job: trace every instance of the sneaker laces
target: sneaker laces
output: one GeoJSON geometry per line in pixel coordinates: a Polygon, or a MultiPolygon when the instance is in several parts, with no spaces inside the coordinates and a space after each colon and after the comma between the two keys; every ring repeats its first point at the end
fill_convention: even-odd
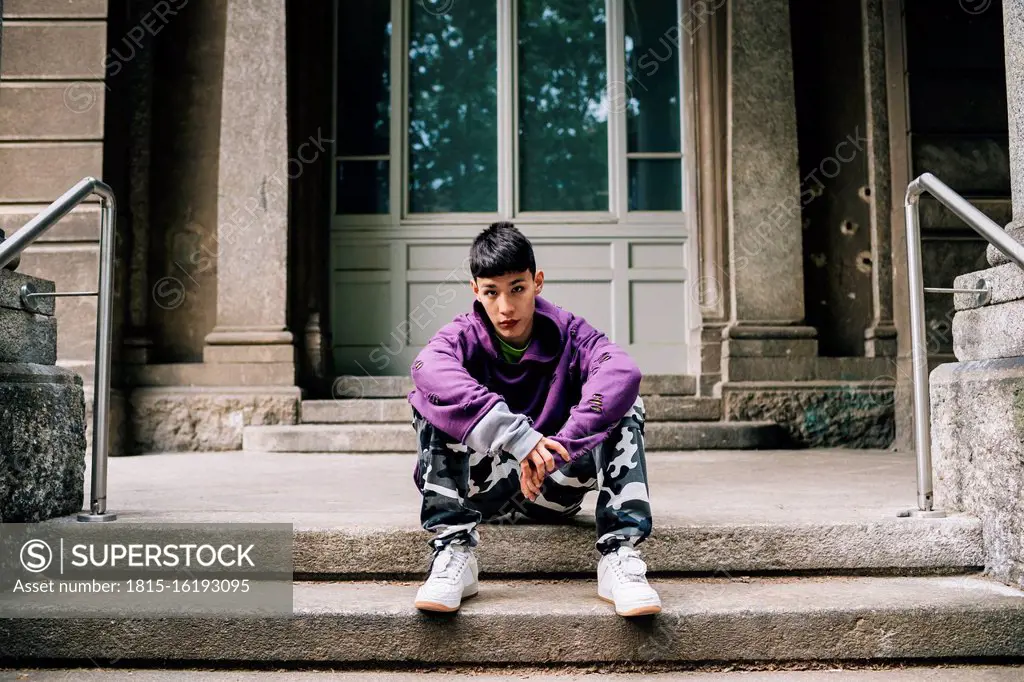
{"type": "Polygon", "coordinates": [[[460,551],[450,547],[446,547],[439,552],[435,557],[431,572],[432,576],[453,581],[457,580],[465,567],[469,557],[469,550],[464,550],[460,551]]]}
{"type": "Polygon", "coordinates": [[[628,546],[621,546],[616,551],[611,559],[613,568],[618,576],[625,582],[631,582],[646,583],[646,572],[647,566],[636,550],[628,546]]]}

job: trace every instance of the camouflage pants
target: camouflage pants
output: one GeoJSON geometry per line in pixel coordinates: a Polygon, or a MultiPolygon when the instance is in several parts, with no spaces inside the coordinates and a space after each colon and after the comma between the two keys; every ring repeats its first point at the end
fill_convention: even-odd
{"type": "Polygon", "coordinates": [[[602,554],[613,551],[621,544],[637,545],[648,537],[653,526],[648,492],[644,440],[645,411],[640,397],[632,408],[600,446],[547,475],[541,487],[541,493],[533,503],[524,497],[519,486],[520,466],[508,452],[476,452],[437,429],[414,410],[413,425],[418,432],[419,456],[414,479],[422,495],[421,519],[422,527],[435,533],[430,544],[437,550],[453,542],[476,546],[480,540],[476,528],[479,523],[556,522],[563,521],[579,512],[586,492],[599,490],[595,513],[598,539],[595,546],[602,554]]]}

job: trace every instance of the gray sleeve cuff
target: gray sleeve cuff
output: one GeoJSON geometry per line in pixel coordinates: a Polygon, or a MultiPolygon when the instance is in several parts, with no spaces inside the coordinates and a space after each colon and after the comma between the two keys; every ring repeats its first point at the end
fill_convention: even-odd
{"type": "Polygon", "coordinates": [[[520,462],[528,455],[543,437],[541,433],[532,428],[531,420],[524,415],[511,413],[506,403],[502,401],[497,403],[477,424],[466,437],[465,444],[477,452],[491,452],[502,450],[509,452],[520,462]]]}

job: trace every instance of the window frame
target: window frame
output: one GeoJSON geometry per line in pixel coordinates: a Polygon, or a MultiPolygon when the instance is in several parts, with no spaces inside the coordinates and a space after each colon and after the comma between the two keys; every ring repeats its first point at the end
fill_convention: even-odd
{"type": "MultiPolygon", "coordinates": [[[[330,210],[332,230],[346,231],[388,227],[400,234],[424,236],[424,231],[415,228],[448,226],[474,228],[499,220],[511,220],[523,225],[574,225],[578,229],[586,225],[610,227],[621,225],[627,230],[608,232],[621,236],[636,233],[650,234],[651,228],[678,236],[680,223],[690,224],[692,216],[692,175],[695,170],[691,139],[690,48],[681,32],[676,34],[680,46],[674,50],[679,86],[680,152],[663,153],[627,153],[626,111],[608,111],[608,211],[519,211],[518,69],[517,64],[518,0],[490,0],[497,3],[497,211],[487,212],[409,213],[408,84],[408,28],[412,4],[421,0],[390,0],[392,28],[389,152],[372,160],[388,160],[388,214],[337,214],[337,181],[338,161],[364,159],[360,157],[339,156],[332,143],[330,210]],[[648,158],[679,158],[681,210],[630,211],[628,206],[629,160],[648,158]]],[[[625,0],[605,0],[606,18],[605,43],[608,87],[625,81],[625,0]]],[[[334,15],[332,55],[332,139],[337,140],[338,88],[338,14],[341,0],[334,0],[334,15]]],[[[685,0],[676,0],[677,27],[681,27],[690,3],[685,0]]]]}

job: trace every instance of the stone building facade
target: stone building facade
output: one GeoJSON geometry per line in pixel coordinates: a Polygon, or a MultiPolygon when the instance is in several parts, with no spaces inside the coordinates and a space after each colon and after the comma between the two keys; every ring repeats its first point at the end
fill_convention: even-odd
{"type": "MultiPolygon", "coordinates": [[[[279,0],[5,0],[0,61],[0,227],[10,234],[79,178],[92,174],[112,184],[119,201],[116,415],[120,451],[239,448],[246,425],[296,423],[302,398],[340,397],[336,377],[405,375],[412,356],[440,325],[469,306],[464,256],[472,236],[492,220],[511,219],[535,242],[550,299],[582,314],[632,352],[646,374],[695,375],[698,395],[721,398],[724,420],[776,420],[798,445],[909,446],[909,338],[902,195],[910,178],[930,170],[1003,225],[1010,221],[1010,174],[1002,6],[992,0],[681,0],[494,0],[365,0],[358,2],[279,0]]],[[[56,281],[59,290],[88,290],[96,278],[98,209],[88,205],[75,211],[24,256],[20,271],[56,281]]],[[[983,265],[986,247],[949,213],[924,203],[926,279],[937,287],[983,265]]],[[[91,381],[95,301],[60,300],[58,361],[91,381]]],[[[929,299],[930,351],[936,364],[952,359],[952,299],[929,299]]]]}

